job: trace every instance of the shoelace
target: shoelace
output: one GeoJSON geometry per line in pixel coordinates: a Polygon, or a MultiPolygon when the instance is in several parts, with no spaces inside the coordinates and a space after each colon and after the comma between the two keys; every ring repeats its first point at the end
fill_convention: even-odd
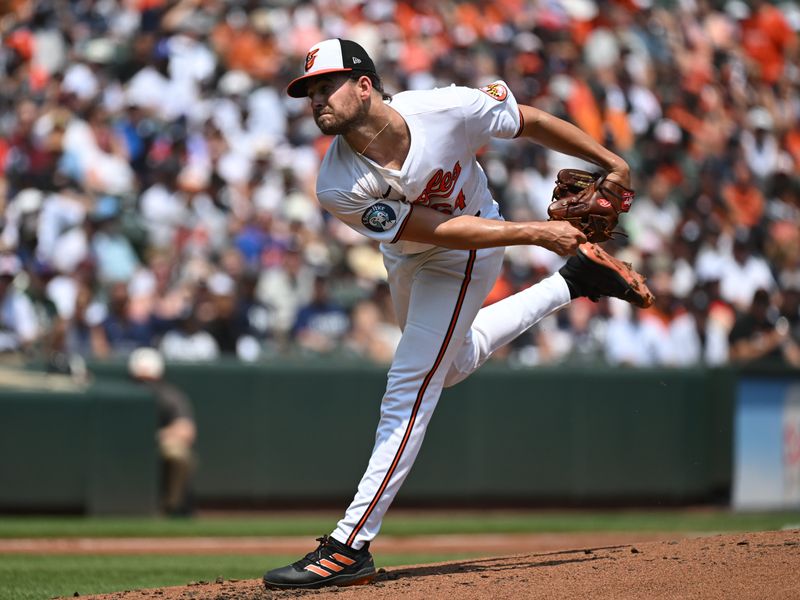
{"type": "Polygon", "coordinates": [[[318,547],[313,551],[309,553],[302,559],[296,562],[295,565],[304,566],[307,564],[316,562],[322,558],[322,552],[325,547],[331,544],[331,539],[327,534],[315,539],[319,542],[318,547]]]}

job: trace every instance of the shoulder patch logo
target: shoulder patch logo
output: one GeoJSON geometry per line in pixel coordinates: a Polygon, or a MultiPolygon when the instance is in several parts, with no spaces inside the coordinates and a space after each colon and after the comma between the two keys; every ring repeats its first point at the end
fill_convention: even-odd
{"type": "Polygon", "coordinates": [[[372,231],[377,232],[384,232],[390,229],[396,224],[397,218],[395,212],[392,207],[382,202],[378,202],[365,210],[361,219],[363,225],[372,231]]]}
{"type": "Polygon", "coordinates": [[[319,48],[309,51],[306,57],[305,66],[305,72],[309,71],[313,66],[317,55],[319,51],[319,48]]]}
{"type": "Polygon", "coordinates": [[[508,91],[506,87],[499,83],[496,82],[480,88],[478,89],[498,101],[502,101],[506,99],[508,95],[508,91]]]}

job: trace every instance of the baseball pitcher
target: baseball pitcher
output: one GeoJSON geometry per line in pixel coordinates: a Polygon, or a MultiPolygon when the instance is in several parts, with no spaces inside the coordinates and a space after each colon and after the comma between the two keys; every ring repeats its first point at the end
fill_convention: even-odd
{"type": "Polygon", "coordinates": [[[536,108],[519,104],[504,81],[489,82],[480,89],[454,86],[426,91],[408,91],[387,97],[371,58],[361,46],[350,40],[328,39],[313,46],[306,57],[305,74],[292,82],[287,91],[291,97],[308,97],[316,123],[324,134],[335,136],[321,165],[316,188],[319,201],[326,210],[358,232],[381,243],[394,305],[403,334],[389,372],[374,449],[352,502],[331,534],[319,538],[319,546],[299,561],[263,575],[267,588],[316,588],[329,585],[350,585],[369,581],[376,573],[368,545],[379,532],[384,516],[412,466],[443,388],[460,382],[479,367],[496,350],[575,297],[615,296],[645,308],[654,302],[642,276],[586,239],[605,240],[616,223],[616,214],[626,211],[633,199],[626,162],[574,126],[536,108]],[[501,217],[475,153],[491,139],[521,137],[596,164],[604,175],[567,173],[557,185],[550,222],[507,222],[501,217]],[[558,272],[531,287],[486,308],[480,308],[500,272],[505,245],[535,244],[570,258],[558,272]]]}

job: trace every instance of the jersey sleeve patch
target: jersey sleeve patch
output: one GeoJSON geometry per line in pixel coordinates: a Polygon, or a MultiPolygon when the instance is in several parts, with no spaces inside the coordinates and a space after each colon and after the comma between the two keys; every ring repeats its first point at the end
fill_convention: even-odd
{"type": "Polygon", "coordinates": [[[504,101],[508,95],[508,91],[506,87],[500,83],[496,82],[480,88],[478,88],[489,96],[499,102],[504,101]]]}
{"type": "Polygon", "coordinates": [[[382,202],[379,202],[367,208],[362,214],[361,221],[364,226],[374,232],[384,232],[394,227],[397,221],[396,213],[392,207],[382,202]]]}

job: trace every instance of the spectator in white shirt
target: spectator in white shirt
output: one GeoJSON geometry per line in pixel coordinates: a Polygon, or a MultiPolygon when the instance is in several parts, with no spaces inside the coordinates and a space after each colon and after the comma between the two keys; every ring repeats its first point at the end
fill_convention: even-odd
{"type": "Polygon", "coordinates": [[[14,287],[13,282],[15,278],[22,270],[21,262],[15,254],[2,254],[0,258],[0,353],[7,352],[20,352],[29,350],[38,338],[40,334],[40,328],[32,301],[21,291],[14,287]]]}
{"type": "Polygon", "coordinates": [[[776,288],[776,282],[767,262],[763,257],[755,253],[755,247],[748,231],[741,229],[736,232],[731,255],[723,262],[720,280],[720,292],[723,299],[731,304],[740,311],[745,311],[750,307],[755,291],[761,288],[771,292],[776,288]]]}
{"type": "Polygon", "coordinates": [[[177,326],[169,331],[163,336],[160,346],[161,351],[167,361],[204,362],[216,360],[220,354],[220,350],[213,336],[207,331],[203,330],[195,308],[192,308],[186,316],[180,320],[177,326]]]}
{"type": "Polygon", "coordinates": [[[672,347],[676,349],[672,361],[675,366],[691,366],[699,364],[714,365],[720,365],[726,363],[728,359],[728,331],[724,324],[718,319],[713,318],[709,313],[710,307],[710,299],[706,293],[699,289],[693,291],[685,301],[686,311],[680,314],[670,323],[669,332],[672,347]]]}

